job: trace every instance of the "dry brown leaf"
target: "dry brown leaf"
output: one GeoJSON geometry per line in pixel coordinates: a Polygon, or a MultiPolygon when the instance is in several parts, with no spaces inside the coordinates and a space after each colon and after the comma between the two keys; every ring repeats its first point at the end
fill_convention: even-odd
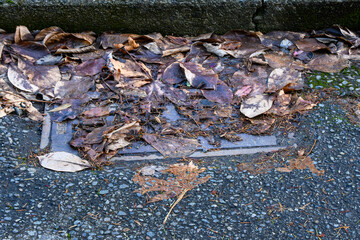
{"type": "Polygon", "coordinates": [[[120,43],[114,44],[114,47],[120,49],[124,47],[126,51],[131,51],[140,47],[141,46],[137,43],[136,42],[133,38],[132,39],[130,35],[128,38],[128,43],[129,44],[125,45],[122,43],[120,43]]]}
{"type": "Polygon", "coordinates": [[[86,118],[100,117],[108,115],[110,112],[111,111],[107,108],[101,107],[97,107],[93,108],[89,110],[83,112],[82,115],[86,118]]]}
{"type": "Polygon", "coordinates": [[[28,117],[32,120],[37,121],[43,121],[43,117],[41,113],[33,106],[31,102],[23,98],[18,95],[11,92],[7,93],[2,96],[2,101],[5,102],[5,107],[3,111],[2,110],[2,115],[5,115],[9,113],[14,111],[13,107],[17,107],[17,108],[25,111],[28,113],[28,117]]]}
{"type": "Polygon", "coordinates": [[[216,90],[204,90],[202,89],[201,91],[204,97],[210,101],[222,104],[230,104],[232,103],[233,95],[232,91],[223,81],[219,80],[218,79],[218,84],[216,88],[216,90]]]}
{"type": "Polygon", "coordinates": [[[35,36],[35,40],[38,41],[42,41],[48,34],[53,33],[63,33],[63,30],[60,28],[56,26],[51,26],[53,27],[50,27],[43,29],[35,36]]]}
{"type": "Polygon", "coordinates": [[[315,70],[323,72],[336,73],[349,66],[349,61],[341,56],[335,55],[326,54],[322,54],[320,55],[316,55],[311,61],[306,64],[311,70],[315,70]]]}
{"type": "Polygon", "coordinates": [[[141,128],[138,122],[134,121],[134,122],[129,123],[122,126],[114,129],[109,132],[104,132],[104,137],[107,141],[107,143],[105,147],[105,151],[107,152],[112,151],[116,151],[127,146],[131,144],[131,142],[127,141],[126,138],[128,138],[130,134],[130,133],[135,134],[137,134],[141,129],[141,128]]]}
{"type": "Polygon", "coordinates": [[[97,59],[91,59],[86,61],[75,67],[75,71],[76,75],[83,76],[92,76],[97,74],[101,72],[102,68],[104,67],[106,62],[105,61],[103,58],[99,58],[97,59]]]}
{"type": "Polygon", "coordinates": [[[18,26],[17,25],[15,34],[14,38],[14,42],[17,43],[19,43],[23,41],[30,41],[34,40],[34,38],[26,26],[18,26]]]}
{"type": "Polygon", "coordinates": [[[307,52],[311,52],[323,49],[331,51],[326,45],[318,41],[314,38],[306,38],[295,42],[295,45],[301,50],[307,52]]]}
{"type": "MultiPolygon", "coordinates": [[[[113,66],[113,69],[114,79],[119,82],[122,77],[129,78],[135,78],[143,80],[151,80],[149,76],[143,70],[138,64],[133,61],[129,60],[126,60],[123,62],[118,61],[110,57],[110,61],[113,66]]],[[[151,72],[146,66],[142,65],[140,66],[142,66],[150,72],[151,72]]]]}
{"type": "Polygon", "coordinates": [[[300,156],[298,158],[290,160],[288,165],[284,167],[282,167],[276,168],[277,171],[284,172],[290,172],[293,170],[303,170],[308,168],[311,172],[318,175],[318,176],[323,175],[325,171],[323,170],[318,170],[310,157],[300,156]]]}

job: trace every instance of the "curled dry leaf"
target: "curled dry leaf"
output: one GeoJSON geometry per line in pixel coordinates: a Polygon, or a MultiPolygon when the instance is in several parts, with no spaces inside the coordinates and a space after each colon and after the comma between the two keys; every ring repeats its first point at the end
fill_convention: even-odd
{"type": "Polygon", "coordinates": [[[196,150],[199,145],[198,141],[195,139],[182,138],[170,136],[161,136],[153,134],[144,134],[143,139],[144,137],[145,141],[155,148],[157,150],[165,157],[180,158],[185,157],[191,154],[196,151],[196,150]]]}
{"type": "Polygon", "coordinates": [[[45,37],[51,33],[52,34],[61,33],[65,32],[62,29],[56,26],[51,26],[53,27],[50,27],[43,29],[35,36],[35,40],[38,41],[43,41],[45,37]]]}
{"type": "Polygon", "coordinates": [[[130,35],[128,38],[128,43],[129,44],[125,45],[122,43],[116,43],[115,42],[114,47],[119,49],[124,48],[125,48],[126,51],[131,51],[140,47],[140,45],[136,43],[136,42],[133,38],[132,39],[130,35]]]}
{"type": "Polygon", "coordinates": [[[52,32],[45,36],[43,40],[43,44],[49,48],[50,51],[55,50],[55,51],[60,48],[71,49],[76,49],[87,46],[93,44],[96,38],[92,35],[95,35],[91,33],[70,33],[56,32],[52,32]]]}
{"type": "Polygon", "coordinates": [[[255,117],[267,111],[272,107],[273,101],[272,97],[266,94],[261,94],[246,98],[242,103],[240,108],[240,112],[244,114],[246,117],[251,118],[255,117]]]}
{"type": "Polygon", "coordinates": [[[19,43],[23,41],[30,41],[34,40],[34,38],[26,26],[18,26],[17,25],[15,34],[14,38],[14,42],[17,43],[19,43]]]}
{"type": "Polygon", "coordinates": [[[5,105],[1,112],[2,117],[16,110],[13,108],[16,107],[27,112],[30,119],[36,121],[43,121],[43,117],[41,113],[33,106],[31,102],[16,94],[11,92],[4,92],[6,93],[1,95],[2,100],[5,105]]]}
{"type": "Polygon", "coordinates": [[[75,172],[83,170],[88,168],[92,168],[88,161],[85,160],[73,154],[66,152],[54,152],[42,156],[38,156],[39,161],[41,166],[48,169],[56,171],[65,172],[75,172]]]}

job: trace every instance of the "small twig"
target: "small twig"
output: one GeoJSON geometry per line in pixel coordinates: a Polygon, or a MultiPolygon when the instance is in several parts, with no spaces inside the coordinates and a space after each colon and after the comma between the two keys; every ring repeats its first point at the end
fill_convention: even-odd
{"type": "Polygon", "coordinates": [[[105,84],[105,86],[108,88],[113,92],[118,95],[120,99],[120,103],[123,104],[123,100],[121,94],[115,90],[110,87],[111,86],[107,83],[105,83],[107,82],[103,79],[100,80],[105,84]]]}
{"type": "Polygon", "coordinates": [[[171,207],[168,213],[163,222],[163,224],[164,226],[170,214],[175,206],[181,201],[184,196],[190,189],[185,189],[179,196],[177,200],[171,207]]]}
{"type": "Polygon", "coordinates": [[[307,155],[305,156],[308,157],[309,156],[313,149],[317,141],[317,139],[315,139],[314,143],[311,148],[307,155]]]}

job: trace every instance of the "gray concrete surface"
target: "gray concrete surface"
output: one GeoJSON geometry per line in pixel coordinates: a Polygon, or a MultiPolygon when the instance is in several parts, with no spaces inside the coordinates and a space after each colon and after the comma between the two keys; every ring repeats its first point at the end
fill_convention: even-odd
{"type": "Polygon", "coordinates": [[[144,33],[159,32],[164,34],[193,35],[209,32],[223,33],[229,30],[238,28],[265,32],[273,30],[304,30],[327,27],[333,24],[339,24],[355,30],[359,29],[360,23],[360,0],[230,0],[226,1],[220,0],[133,0],[95,0],[91,1],[85,0],[13,0],[9,1],[0,0],[0,27],[12,33],[17,25],[25,25],[31,29],[41,29],[53,25],[58,26],[69,32],[75,32],[87,29],[98,33],[111,30],[122,32],[144,33]]]}

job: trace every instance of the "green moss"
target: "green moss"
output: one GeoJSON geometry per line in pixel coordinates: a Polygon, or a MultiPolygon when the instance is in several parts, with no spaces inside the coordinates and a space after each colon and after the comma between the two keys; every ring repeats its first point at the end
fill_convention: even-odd
{"type": "Polygon", "coordinates": [[[307,75],[307,83],[309,87],[314,89],[333,88],[338,90],[339,95],[351,95],[358,96],[360,92],[360,69],[355,66],[351,66],[350,68],[347,68],[338,73],[327,73],[315,71],[307,75]]]}

